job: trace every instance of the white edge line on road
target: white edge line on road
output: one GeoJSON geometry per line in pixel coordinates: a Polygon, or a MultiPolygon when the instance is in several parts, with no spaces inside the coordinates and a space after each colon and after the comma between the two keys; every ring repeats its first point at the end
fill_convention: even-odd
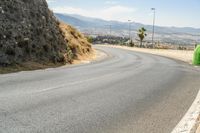
{"type": "Polygon", "coordinates": [[[200,91],[199,91],[197,96],[192,105],[188,111],[182,119],[174,129],[171,133],[195,133],[199,125],[198,124],[198,120],[200,116],[200,91]]]}

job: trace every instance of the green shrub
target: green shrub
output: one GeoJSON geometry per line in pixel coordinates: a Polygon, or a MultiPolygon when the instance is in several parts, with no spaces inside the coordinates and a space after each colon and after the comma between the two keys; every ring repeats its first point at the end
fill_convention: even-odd
{"type": "Polygon", "coordinates": [[[88,42],[91,43],[93,43],[94,39],[93,37],[89,36],[86,37],[88,42]]]}
{"type": "Polygon", "coordinates": [[[68,63],[72,63],[74,58],[74,54],[70,48],[68,46],[67,48],[67,61],[68,63]]]}
{"type": "Polygon", "coordinates": [[[193,63],[195,65],[200,65],[200,45],[198,45],[195,50],[194,52],[193,63]]]}

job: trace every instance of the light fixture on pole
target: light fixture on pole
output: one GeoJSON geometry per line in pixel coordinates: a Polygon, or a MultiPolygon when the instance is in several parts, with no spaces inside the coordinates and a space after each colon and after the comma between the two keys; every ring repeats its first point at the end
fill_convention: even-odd
{"type": "Polygon", "coordinates": [[[152,36],[152,46],[154,46],[154,41],[155,27],[155,21],[156,13],[156,9],[155,8],[151,8],[151,9],[153,12],[153,23],[152,36]]]}

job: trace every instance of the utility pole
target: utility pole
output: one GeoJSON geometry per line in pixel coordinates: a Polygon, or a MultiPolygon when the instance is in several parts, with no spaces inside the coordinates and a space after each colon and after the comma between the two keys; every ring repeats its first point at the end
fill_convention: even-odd
{"type": "Polygon", "coordinates": [[[151,8],[151,9],[153,12],[153,24],[152,37],[152,45],[154,48],[154,41],[155,27],[155,21],[156,13],[156,9],[155,8],[151,8]]]}

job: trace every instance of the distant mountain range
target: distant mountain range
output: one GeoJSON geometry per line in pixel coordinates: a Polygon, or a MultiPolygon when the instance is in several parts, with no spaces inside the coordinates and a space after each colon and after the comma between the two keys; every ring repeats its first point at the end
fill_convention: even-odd
{"type": "MultiPolygon", "coordinates": [[[[129,22],[109,21],[104,20],[102,19],[86,17],[74,14],[63,14],[55,13],[55,16],[62,21],[74,26],[84,33],[92,35],[96,34],[101,35],[106,35],[110,34],[110,24],[111,26],[111,33],[112,35],[121,36],[128,36],[129,34],[129,22]]],[[[194,44],[197,42],[195,41],[200,41],[200,29],[188,27],[178,28],[180,27],[167,27],[155,26],[156,36],[155,35],[156,40],[161,42],[164,43],[189,45],[194,44]]],[[[134,38],[138,37],[137,36],[137,30],[141,27],[145,27],[147,30],[149,35],[147,39],[149,39],[150,41],[152,29],[152,25],[146,25],[139,23],[134,23],[136,22],[132,23],[131,24],[131,36],[134,38]]]]}

